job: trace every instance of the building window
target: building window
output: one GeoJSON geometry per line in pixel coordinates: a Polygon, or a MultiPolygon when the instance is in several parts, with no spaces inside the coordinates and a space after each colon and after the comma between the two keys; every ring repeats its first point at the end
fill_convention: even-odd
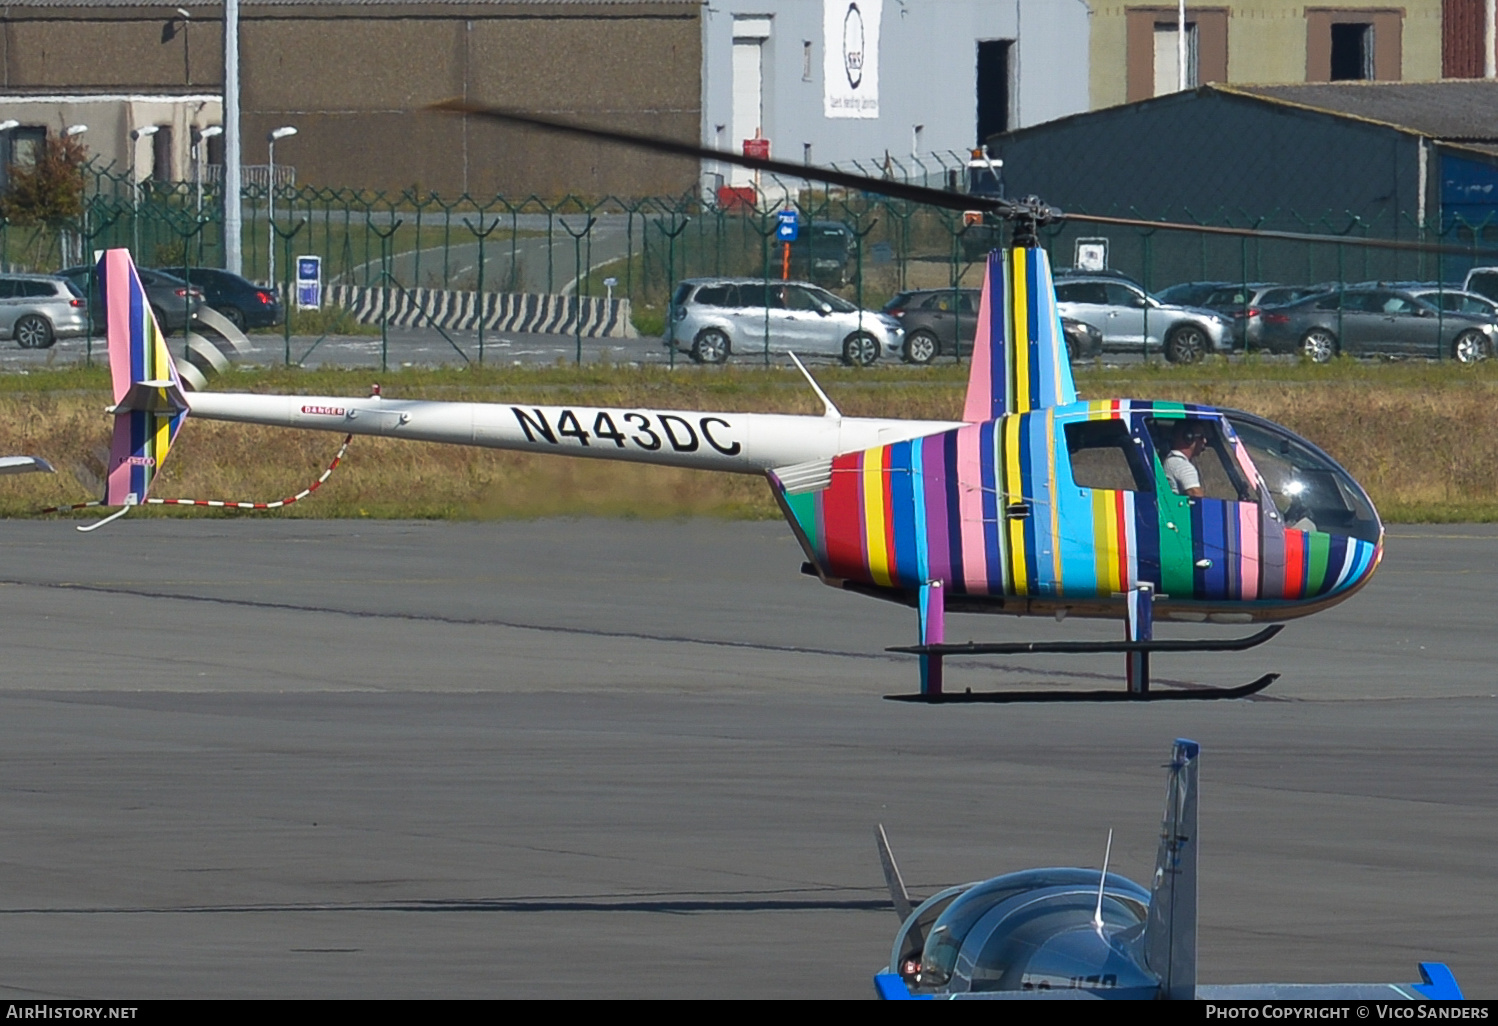
{"type": "Polygon", "coordinates": [[[47,129],[43,126],[22,126],[10,131],[10,158],[7,163],[23,167],[33,167],[40,156],[47,137],[47,129]]]}
{"type": "Polygon", "coordinates": [[[1482,78],[1484,73],[1484,47],[1485,17],[1483,0],[1443,0],[1442,19],[1443,46],[1442,51],[1442,77],[1447,78],[1482,78]]]}
{"type": "Polygon", "coordinates": [[[1307,29],[1307,54],[1306,81],[1313,82],[1370,80],[1395,81],[1402,79],[1402,13],[1399,9],[1376,8],[1356,9],[1307,7],[1306,11],[1307,29]]]}
{"type": "MultiPolygon", "coordinates": [[[[1126,7],[1126,100],[1133,102],[1178,91],[1179,72],[1177,42],[1178,8],[1174,5],[1152,4],[1148,6],[1126,7]]],[[[1193,88],[1204,83],[1228,81],[1228,9],[1224,6],[1187,8],[1187,88],[1193,88]]]]}
{"type": "Polygon", "coordinates": [[[1013,40],[979,40],[977,46],[976,145],[985,145],[990,137],[1008,130],[1011,126],[1011,104],[1013,73],[1013,40]]]}
{"type": "MultiPolygon", "coordinates": [[[[1154,28],[1154,95],[1161,96],[1181,90],[1179,62],[1179,26],[1177,22],[1156,22],[1154,28]]],[[[1194,88],[1198,85],[1197,24],[1189,21],[1186,25],[1186,72],[1184,89],[1194,88]]]]}
{"type": "Polygon", "coordinates": [[[813,43],[810,41],[803,41],[803,56],[802,81],[807,82],[813,82],[813,43]]]}
{"type": "Polygon", "coordinates": [[[1370,23],[1351,22],[1330,25],[1330,81],[1372,80],[1374,76],[1374,26],[1370,23]]]}
{"type": "Polygon", "coordinates": [[[173,168],[173,134],[171,125],[161,125],[152,137],[152,167],[150,177],[155,182],[167,182],[174,179],[173,168]]]}

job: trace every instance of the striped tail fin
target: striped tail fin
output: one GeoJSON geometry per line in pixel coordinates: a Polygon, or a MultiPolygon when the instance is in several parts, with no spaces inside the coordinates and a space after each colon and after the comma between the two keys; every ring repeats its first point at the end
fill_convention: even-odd
{"type": "Polygon", "coordinates": [[[1011,250],[990,252],[984,280],[963,419],[970,423],[983,423],[1000,417],[1074,402],[1077,397],[1059,317],[1048,256],[1040,247],[1016,247],[1011,250]]]}
{"type": "Polygon", "coordinates": [[[103,505],[131,506],[143,502],[188,412],[180,379],[127,249],[107,250],[97,265],[107,323],[108,350],[113,384],[115,424],[103,505]]]}

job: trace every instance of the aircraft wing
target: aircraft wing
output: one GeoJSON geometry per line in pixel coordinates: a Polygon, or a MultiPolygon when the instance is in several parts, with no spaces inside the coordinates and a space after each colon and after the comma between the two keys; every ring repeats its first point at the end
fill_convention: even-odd
{"type": "Polygon", "coordinates": [[[15,474],[31,472],[54,472],[54,468],[45,460],[38,457],[26,456],[6,456],[0,458],[0,474],[15,474]]]}
{"type": "Polygon", "coordinates": [[[1287,984],[1197,985],[1196,993],[1197,1000],[1289,1000],[1372,1000],[1379,1001],[1402,1000],[1463,1000],[1463,995],[1451,970],[1443,963],[1421,962],[1419,967],[1423,982],[1419,983],[1287,984]]]}

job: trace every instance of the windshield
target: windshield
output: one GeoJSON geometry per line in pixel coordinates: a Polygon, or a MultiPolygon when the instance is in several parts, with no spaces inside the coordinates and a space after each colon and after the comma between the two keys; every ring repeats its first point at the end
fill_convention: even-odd
{"type": "Polygon", "coordinates": [[[858,309],[854,304],[820,288],[807,285],[806,290],[817,300],[830,306],[833,311],[845,313],[853,312],[858,309]]]}
{"type": "Polygon", "coordinates": [[[1337,534],[1372,542],[1378,541],[1383,531],[1371,501],[1351,475],[1309,442],[1262,418],[1237,411],[1223,411],[1259,472],[1286,528],[1337,534]]]}

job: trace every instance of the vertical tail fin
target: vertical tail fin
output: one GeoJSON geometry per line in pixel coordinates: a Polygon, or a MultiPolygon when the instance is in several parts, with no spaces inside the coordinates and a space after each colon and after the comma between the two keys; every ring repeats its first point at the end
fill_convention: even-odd
{"type": "Polygon", "coordinates": [[[1076,392],[1059,317],[1048,256],[1040,247],[1016,247],[1011,250],[990,252],[984,278],[963,418],[968,423],[980,423],[1006,415],[1076,402],[1076,392]]]}
{"type": "Polygon", "coordinates": [[[1168,999],[1194,1000],[1196,987],[1197,869],[1197,768],[1200,746],[1195,742],[1178,738],[1174,744],[1168,776],[1160,846],[1151,891],[1151,899],[1142,943],[1146,965],[1161,979],[1161,995],[1168,999]]]}
{"type": "Polygon", "coordinates": [[[127,249],[107,250],[99,262],[98,273],[107,323],[107,334],[114,398],[115,424],[103,504],[127,506],[143,502],[188,412],[181,381],[127,249]]]}

